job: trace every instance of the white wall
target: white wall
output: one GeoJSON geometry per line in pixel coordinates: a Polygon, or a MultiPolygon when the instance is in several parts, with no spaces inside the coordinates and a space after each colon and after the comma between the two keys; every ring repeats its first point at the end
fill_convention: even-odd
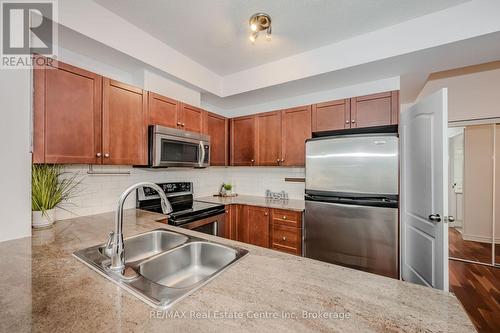
{"type": "Polygon", "coordinates": [[[0,70],[0,111],[2,118],[0,125],[0,155],[2,159],[0,169],[0,242],[6,240],[29,236],[31,235],[31,168],[30,139],[31,98],[30,90],[30,70],[0,70]]]}
{"type": "Polygon", "coordinates": [[[198,107],[201,106],[200,97],[200,92],[189,88],[166,78],[150,70],[144,70],[143,88],[147,90],[184,102],[198,107]]]}
{"type": "Polygon", "coordinates": [[[500,117],[500,61],[497,62],[432,74],[426,83],[417,99],[417,100],[447,86],[449,99],[448,103],[449,109],[449,121],[455,121],[496,117],[500,117]]]}
{"type": "MultiPolygon", "coordinates": [[[[289,197],[295,199],[302,199],[304,194],[304,183],[297,183],[285,182],[285,177],[304,177],[304,168],[298,168],[225,167],[212,167],[205,169],[163,169],[153,170],[133,168],[128,166],[113,167],[107,166],[94,166],[94,171],[116,172],[130,172],[130,175],[117,175],[97,176],[87,175],[88,166],[83,165],[72,165],[66,167],[67,176],[77,173],[78,177],[82,182],[77,196],[63,207],[69,211],[61,210],[56,211],[56,218],[60,220],[76,216],[82,216],[114,211],[120,194],[129,186],[140,181],[167,182],[187,181],[193,183],[195,197],[210,196],[218,192],[222,183],[230,183],[234,185],[234,192],[241,194],[263,196],[266,189],[277,191],[285,190],[289,193],[289,197]]],[[[125,208],[135,208],[135,195],[131,194],[125,203],[125,208]]]]}
{"type": "Polygon", "coordinates": [[[58,23],[132,57],[158,69],[164,71],[177,78],[188,81],[192,84],[214,93],[220,93],[221,87],[221,77],[150,35],[119,16],[91,0],[59,0],[58,23]]]}
{"type": "MultiPolygon", "coordinates": [[[[228,109],[224,109],[208,104],[202,97],[202,106],[208,110],[230,117],[234,117],[276,110],[298,106],[313,104],[328,101],[359,96],[395,90],[400,90],[400,77],[392,77],[375,81],[338,88],[318,91],[306,94],[301,94],[286,98],[279,98],[263,103],[256,104],[246,101],[245,105],[240,107],[228,109]]],[[[308,89],[305,85],[304,90],[308,89]]]]}
{"type": "Polygon", "coordinates": [[[494,146],[494,131],[495,125],[480,125],[478,126],[468,126],[465,128],[464,141],[464,212],[463,235],[464,239],[482,242],[491,242],[493,234],[493,222],[494,168],[493,157],[495,153],[494,146]]]}

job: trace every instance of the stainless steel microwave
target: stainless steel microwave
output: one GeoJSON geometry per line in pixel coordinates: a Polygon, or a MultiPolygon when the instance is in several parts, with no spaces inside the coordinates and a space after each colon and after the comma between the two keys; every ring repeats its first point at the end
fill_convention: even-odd
{"type": "Polygon", "coordinates": [[[199,133],[192,132],[155,125],[148,128],[149,142],[149,167],[157,168],[166,167],[185,167],[204,168],[209,166],[210,156],[210,137],[199,133]]]}

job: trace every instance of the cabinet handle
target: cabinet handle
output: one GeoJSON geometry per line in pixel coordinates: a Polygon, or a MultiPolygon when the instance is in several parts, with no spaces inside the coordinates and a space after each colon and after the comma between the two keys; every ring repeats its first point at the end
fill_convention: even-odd
{"type": "Polygon", "coordinates": [[[283,236],[282,239],[284,241],[288,240],[287,239],[286,236],[283,236]]]}
{"type": "Polygon", "coordinates": [[[253,158],[251,161],[252,165],[255,161],[253,158]]]}
{"type": "Polygon", "coordinates": [[[268,213],[266,212],[263,214],[266,216],[268,216],[268,213]]]}
{"type": "Polygon", "coordinates": [[[351,123],[355,123],[356,121],[355,120],[351,120],[351,123]]]}
{"type": "Polygon", "coordinates": [[[345,120],[347,121],[344,123],[349,124],[349,120],[345,120]]]}
{"type": "Polygon", "coordinates": [[[184,127],[185,127],[185,123],[182,123],[181,126],[184,127]]]}
{"type": "Polygon", "coordinates": [[[282,164],[285,160],[286,159],[281,159],[282,164]]]}
{"type": "Polygon", "coordinates": [[[279,164],[281,160],[279,158],[275,161],[279,164]]]}
{"type": "Polygon", "coordinates": [[[227,211],[226,209],[225,213],[229,213],[228,209],[227,211]]]}
{"type": "Polygon", "coordinates": [[[105,158],[109,158],[110,156],[110,154],[109,153],[105,153],[104,156],[105,158]]]}
{"type": "Polygon", "coordinates": [[[101,154],[100,152],[96,154],[96,157],[100,158],[102,156],[102,152],[101,154]]]}
{"type": "Polygon", "coordinates": [[[177,121],[177,126],[182,126],[182,123],[178,122],[177,121]]]}
{"type": "Polygon", "coordinates": [[[285,216],[282,217],[283,220],[287,220],[287,217],[285,216]]]}

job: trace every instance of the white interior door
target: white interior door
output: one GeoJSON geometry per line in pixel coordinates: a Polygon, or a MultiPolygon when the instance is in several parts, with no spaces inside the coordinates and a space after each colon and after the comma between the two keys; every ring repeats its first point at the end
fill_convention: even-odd
{"type": "Polygon", "coordinates": [[[447,125],[447,89],[442,89],[419,102],[401,114],[401,256],[402,279],[407,281],[448,291],[448,227],[447,223],[448,189],[448,168],[447,164],[448,154],[447,125]]]}
{"type": "MultiPolygon", "coordinates": [[[[453,216],[457,216],[456,212],[457,208],[457,198],[455,190],[456,185],[454,173],[455,169],[455,154],[454,137],[448,137],[448,148],[449,153],[448,164],[448,169],[449,173],[448,178],[448,213],[453,216]]],[[[453,227],[455,222],[449,223],[449,227],[453,227]]]]}

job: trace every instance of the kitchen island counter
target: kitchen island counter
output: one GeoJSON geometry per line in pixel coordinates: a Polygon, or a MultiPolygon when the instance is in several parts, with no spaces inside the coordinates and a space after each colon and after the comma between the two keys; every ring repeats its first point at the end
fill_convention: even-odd
{"type": "Polygon", "coordinates": [[[109,213],[60,221],[51,229],[33,232],[33,237],[0,243],[0,260],[2,271],[0,278],[0,332],[129,332],[134,331],[161,332],[165,331],[182,332],[232,332],[245,331],[260,332],[307,331],[336,332],[400,331],[409,332],[472,332],[474,328],[455,297],[448,293],[354,270],[177,228],[155,222],[163,215],[128,209],[125,213],[124,229],[125,237],[158,228],[170,229],[250,250],[249,254],[200,289],[174,305],[166,312],[158,312],[83,264],[71,255],[74,251],[105,242],[108,233],[113,227],[113,213],[109,213]]]}

